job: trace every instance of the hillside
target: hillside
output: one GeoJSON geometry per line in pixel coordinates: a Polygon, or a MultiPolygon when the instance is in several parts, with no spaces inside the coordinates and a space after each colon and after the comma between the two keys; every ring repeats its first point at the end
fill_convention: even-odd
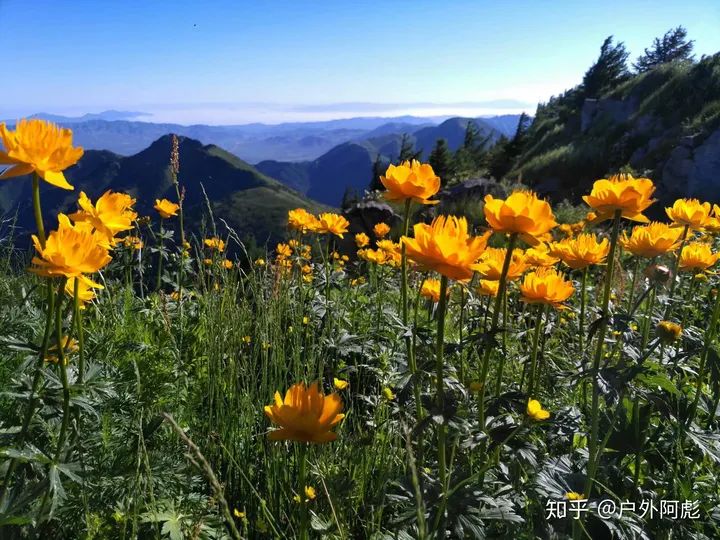
{"type": "MultiPolygon", "coordinates": [[[[374,136],[340,144],[313,161],[295,163],[284,161],[267,160],[256,164],[257,169],[264,173],[322,203],[339,207],[346,192],[361,194],[368,186],[372,177],[373,165],[378,156],[386,163],[396,159],[400,151],[402,132],[388,133],[387,130],[378,128],[373,132],[374,136]]],[[[446,139],[450,150],[456,150],[462,145],[469,118],[453,117],[436,126],[427,126],[414,130],[410,136],[416,150],[420,150],[422,158],[426,160],[438,139],[446,139]]],[[[474,119],[482,135],[489,136],[491,142],[496,141],[502,134],[481,119],[474,119]]]]}
{"type": "MultiPolygon", "coordinates": [[[[204,188],[216,218],[222,218],[242,236],[253,236],[260,244],[268,238],[279,238],[284,231],[288,210],[300,206],[316,210],[318,206],[295,191],[264,175],[250,165],[228,152],[214,145],[204,145],[196,140],[180,137],[180,181],[185,190],[185,207],[189,222],[196,232],[201,222],[200,216],[206,211],[204,188]]],[[[76,187],[74,191],[65,191],[41,183],[42,205],[47,216],[73,209],[79,192],[83,190],[93,199],[108,189],[128,192],[138,199],[137,208],[140,215],[156,216],[152,206],[156,198],[176,198],[169,170],[171,136],[164,135],[138,154],[125,157],[106,151],[88,150],[78,164],[66,171],[67,180],[76,187]]],[[[0,183],[0,209],[5,217],[18,210],[18,225],[22,231],[33,230],[33,215],[30,206],[30,181],[20,180],[0,183]]]]}
{"type": "Polygon", "coordinates": [[[702,59],[696,63],[688,61],[666,63],[646,72],[629,76],[624,82],[605,91],[595,98],[587,97],[581,85],[539,107],[534,121],[528,131],[521,152],[508,176],[512,178],[522,177],[523,181],[541,192],[556,198],[578,198],[593,180],[629,166],[633,171],[651,177],[658,187],[657,196],[666,202],[678,197],[690,196],[720,202],[720,53],[702,59]]]}

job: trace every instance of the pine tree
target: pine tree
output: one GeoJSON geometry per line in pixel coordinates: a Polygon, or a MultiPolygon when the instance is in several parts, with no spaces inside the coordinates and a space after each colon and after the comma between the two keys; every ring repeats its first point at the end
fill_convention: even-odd
{"type": "Polygon", "coordinates": [[[465,175],[479,171],[483,166],[486,154],[486,148],[493,134],[483,136],[475,121],[470,120],[467,125],[463,144],[456,152],[454,158],[456,172],[465,175]]]}
{"type": "Polygon", "coordinates": [[[387,169],[387,166],[380,154],[378,154],[373,164],[371,181],[370,181],[368,190],[372,191],[377,190],[385,190],[384,186],[380,180],[380,176],[384,175],[387,169]]]}
{"type": "Polygon", "coordinates": [[[455,171],[455,166],[452,154],[445,139],[438,139],[428,159],[428,162],[432,167],[436,175],[440,177],[443,185],[446,185],[453,175],[455,171]]]}
{"type": "Polygon", "coordinates": [[[693,56],[692,52],[694,44],[694,40],[687,40],[687,31],[683,26],[679,26],[670,30],[661,38],[655,38],[652,47],[644,50],[644,55],[639,57],[634,65],[635,69],[639,72],[645,72],[665,63],[684,60],[692,60],[693,56]]]}
{"type": "Polygon", "coordinates": [[[400,151],[397,162],[401,163],[405,161],[410,161],[419,159],[422,151],[414,151],[414,143],[410,137],[407,133],[403,133],[401,141],[401,146],[400,151]]]}
{"type": "Polygon", "coordinates": [[[602,91],[613,86],[628,76],[627,61],[629,54],[625,48],[624,43],[620,42],[614,45],[612,44],[613,35],[606,38],[601,47],[599,56],[595,63],[588,69],[583,78],[583,87],[586,97],[594,98],[599,96],[602,91]]]}

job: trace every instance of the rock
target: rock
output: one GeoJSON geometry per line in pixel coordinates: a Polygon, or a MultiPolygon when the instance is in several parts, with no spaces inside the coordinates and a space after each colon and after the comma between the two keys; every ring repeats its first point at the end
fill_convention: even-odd
{"type": "Polygon", "coordinates": [[[659,185],[662,197],[669,201],[678,197],[693,197],[720,204],[720,129],[717,129],[701,142],[699,136],[684,137],[673,151],[662,169],[661,179],[659,185]]]}
{"type": "Polygon", "coordinates": [[[473,198],[483,199],[487,194],[491,194],[495,197],[505,197],[506,193],[503,187],[495,181],[485,178],[467,179],[459,184],[453,185],[441,191],[438,196],[443,202],[453,202],[460,199],[473,198]]]}
{"type": "Polygon", "coordinates": [[[586,99],[583,104],[581,111],[581,130],[584,132],[589,130],[595,122],[604,119],[608,119],[613,123],[618,124],[627,122],[637,109],[637,101],[634,99],[621,100],[613,99],[586,99]]]}

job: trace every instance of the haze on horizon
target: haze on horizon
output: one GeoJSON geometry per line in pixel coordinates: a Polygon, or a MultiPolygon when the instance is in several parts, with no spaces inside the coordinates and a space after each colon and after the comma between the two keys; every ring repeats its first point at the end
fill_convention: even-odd
{"type": "Polygon", "coordinates": [[[581,2],[562,0],[549,4],[526,0],[513,3],[512,9],[494,2],[464,0],[450,3],[399,0],[350,3],[272,0],[262,3],[216,0],[211,7],[189,0],[161,3],[127,0],[118,4],[79,0],[69,3],[46,0],[0,0],[0,47],[14,52],[5,59],[4,72],[8,74],[0,102],[0,118],[16,118],[39,112],[75,116],[114,108],[148,113],[144,121],[211,124],[270,123],[322,120],[360,116],[413,116],[434,117],[534,113],[537,104],[579,83],[608,34],[625,43],[633,60],[668,29],[683,24],[694,41],[696,57],[720,51],[720,4],[715,0],[689,0],[682,2],[621,1],[581,2]]]}

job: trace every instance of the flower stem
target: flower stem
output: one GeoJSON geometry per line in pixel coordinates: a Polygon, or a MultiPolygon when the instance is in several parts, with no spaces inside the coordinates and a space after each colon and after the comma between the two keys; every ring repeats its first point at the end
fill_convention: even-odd
{"type": "MultiPolygon", "coordinates": [[[[705,333],[703,347],[700,360],[700,364],[696,380],[696,384],[695,395],[687,418],[686,425],[690,426],[694,419],[702,390],[702,385],[705,375],[707,364],[707,360],[710,348],[714,340],[717,327],[718,318],[720,317],[720,290],[716,294],[715,303],[713,309],[709,326],[705,333]]],[[[711,422],[714,415],[715,410],[711,410],[710,414],[711,422]]]]}
{"type": "MultiPolygon", "coordinates": [[[[440,297],[438,307],[438,317],[436,353],[436,383],[437,387],[436,404],[439,413],[442,414],[444,409],[444,347],[445,319],[447,307],[447,295],[448,279],[444,274],[441,278],[440,291],[440,297]]],[[[446,457],[446,425],[443,417],[443,422],[439,425],[438,432],[438,464],[440,480],[442,492],[443,507],[445,506],[448,495],[448,481],[446,457]]],[[[443,518],[439,515],[440,523],[444,522],[443,518]]]]}
{"type": "Polygon", "coordinates": [[[299,464],[299,472],[298,470],[299,483],[298,494],[300,498],[300,507],[301,519],[299,535],[300,540],[307,540],[309,537],[309,533],[307,520],[308,514],[307,509],[307,505],[304,499],[304,493],[306,482],[306,462],[307,446],[303,443],[299,443],[300,445],[298,454],[299,464]]]}
{"type": "Polygon", "coordinates": [[[46,238],[41,207],[40,198],[39,175],[35,172],[32,177],[32,193],[33,207],[37,230],[38,232],[38,236],[42,248],[44,248],[46,243],[46,238]]]}
{"type": "Polygon", "coordinates": [[[161,216],[160,221],[160,234],[158,250],[158,264],[156,286],[156,290],[160,291],[161,284],[161,280],[163,261],[163,219],[161,216]]]}
{"type": "Polygon", "coordinates": [[[531,367],[528,388],[528,396],[532,397],[535,390],[538,350],[539,338],[544,327],[547,316],[547,305],[543,305],[542,307],[538,306],[538,316],[533,337],[531,353],[531,367]]]}
{"type": "MultiPolygon", "coordinates": [[[[497,295],[495,299],[494,307],[489,332],[491,338],[494,336],[498,329],[499,316],[506,287],[507,276],[513,252],[517,238],[517,234],[513,233],[510,236],[499,282],[497,295]]],[[[481,366],[479,401],[480,417],[480,428],[484,430],[485,414],[485,403],[486,381],[489,369],[489,361],[492,350],[490,346],[491,340],[489,339],[485,342],[481,366]]]]}
{"type": "Polygon", "coordinates": [[[681,239],[680,247],[678,248],[671,276],[670,286],[668,294],[668,303],[663,317],[666,321],[670,317],[672,310],[673,295],[677,281],[677,278],[680,260],[684,246],[686,245],[689,230],[689,226],[685,225],[681,239]]]}
{"type": "Polygon", "coordinates": [[[594,479],[595,465],[599,460],[598,444],[599,418],[599,370],[604,348],[605,335],[608,327],[609,309],[609,303],[611,292],[616,250],[620,228],[621,210],[615,210],[610,246],[605,278],[605,286],[602,300],[600,325],[598,329],[596,347],[593,362],[593,387],[591,411],[591,430],[588,443],[589,447],[587,473],[585,487],[583,492],[586,497],[590,497],[594,479]]]}

